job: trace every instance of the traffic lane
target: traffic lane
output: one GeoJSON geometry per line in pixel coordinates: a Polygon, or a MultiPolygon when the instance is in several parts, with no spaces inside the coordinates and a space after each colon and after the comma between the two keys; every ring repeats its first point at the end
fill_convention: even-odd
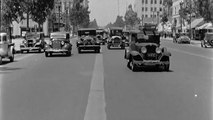
{"type": "Polygon", "coordinates": [[[47,58],[42,54],[35,55],[21,61],[6,65],[5,67],[12,68],[20,68],[13,71],[12,70],[7,73],[3,73],[2,84],[2,116],[3,116],[2,120],[51,120],[68,120],[73,119],[78,120],[83,119],[87,103],[90,85],[93,69],[94,61],[96,54],[78,54],[74,49],[72,57],[60,57],[59,55],[52,57],[47,58]]]}
{"type": "Polygon", "coordinates": [[[212,87],[212,61],[204,59],[205,58],[185,54],[174,51],[172,51],[171,64],[171,71],[169,72],[142,71],[138,72],[133,72],[127,68],[126,63],[127,63],[124,59],[124,50],[105,50],[103,59],[104,65],[105,94],[106,102],[106,108],[107,120],[144,120],[170,120],[168,119],[177,120],[210,120],[212,112],[211,113],[212,87]]]}
{"type": "Polygon", "coordinates": [[[208,57],[213,59],[213,49],[211,48],[203,48],[189,44],[180,44],[174,43],[171,41],[165,39],[161,39],[161,46],[163,46],[177,50],[181,50],[182,51],[191,53],[203,56],[208,57]]]}

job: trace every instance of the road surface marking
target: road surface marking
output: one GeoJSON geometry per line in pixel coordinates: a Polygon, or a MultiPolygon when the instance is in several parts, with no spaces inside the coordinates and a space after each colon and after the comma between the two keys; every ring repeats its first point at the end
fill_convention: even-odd
{"type": "Polygon", "coordinates": [[[213,60],[213,58],[211,57],[209,57],[197,54],[192,53],[185,51],[180,50],[172,48],[167,47],[169,48],[167,49],[170,49],[174,51],[183,53],[195,56],[204,58],[209,60],[213,60]]]}
{"type": "Polygon", "coordinates": [[[96,55],[96,59],[95,61],[93,74],[91,82],[90,91],[88,98],[88,102],[84,118],[84,120],[106,120],[106,116],[105,107],[106,103],[105,102],[104,85],[104,77],[103,60],[103,56],[102,54],[98,54],[96,55]]]}

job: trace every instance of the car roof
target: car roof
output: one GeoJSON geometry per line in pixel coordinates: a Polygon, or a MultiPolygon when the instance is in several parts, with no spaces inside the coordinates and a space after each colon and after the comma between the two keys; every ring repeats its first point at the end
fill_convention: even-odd
{"type": "Polygon", "coordinates": [[[96,28],[82,28],[78,29],[78,31],[91,30],[96,30],[96,28]]]}

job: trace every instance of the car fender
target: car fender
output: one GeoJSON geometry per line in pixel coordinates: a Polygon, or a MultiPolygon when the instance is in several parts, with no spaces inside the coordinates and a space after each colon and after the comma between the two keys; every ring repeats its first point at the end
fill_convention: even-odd
{"type": "Polygon", "coordinates": [[[11,55],[12,57],[15,51],[14,50],[14,46],[10,46],[8,53],[9,58],[11,55]]]}
{"type": "Polygon", "coordinates": [[[130,54],[132,56],[136,56],[141,54],[137,51],[131,51],[130,54]]]}

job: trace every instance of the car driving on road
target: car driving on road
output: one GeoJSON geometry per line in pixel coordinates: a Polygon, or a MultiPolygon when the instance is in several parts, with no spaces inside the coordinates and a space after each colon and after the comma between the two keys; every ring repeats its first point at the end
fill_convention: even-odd
{"type": "Polygon", "coordinates": [[[101,45],[100,47],[100,42],[97,40],[96,35],[97,35],[96,33],[96,29],[94,28],[82,28],[78,30],[78,39],[76,43],[77,49],[78,47],[78,52],[81,53],[83,49],[84,50],[93,50],[98,53],[100,53],[101,45]]]}
{"type": "Polygon", "coordinates": [[[70,41],[70,34],[67,32],[54,32],[50,34],[50,44],[46,44],[45,49],[45,55],[46,57],[51,56],[52,56],[53,53],[60,53],[64,54],[68,56],[71,56],[72,45],[70,41]]]}
{"type": "Polygon", "coordinates": [[[126,48],[125,47],[125,37],[123,35],[123,28],[119,27],[111,27],[109,30],[109,35],[110,37],[107,42],[107,48],[110,49],[112,47],[118,47],[116,48],[120,47],[122,49],[126,48]]]}
{"type": "Polygon", "coordinates": [[[186,33],[182,33],[178,34],[175,34],[177,35],[173,37],[173,42],[176,43],[180,43],[178,44],[182,43],[185,43],[190,44],[191,42],[191,40],[186,33]]]}
{"type": "Polygon", "coordinates": [[[44,40],[44,33],[42,32],[28,32],[27,34],[26,32],[25,38],[20,45],[20,51],[22,54],[25,50],[26,52],[35,51],[42,52],[43,49],[44,51],[44,47],[46,43],[44,40]]]}
{"type": "Polygon", "coordinates": [[[132,33],[131,38],[130,46],[129,47],[125,49],[125,54],[124,58],[128,60],[127,66],[133,70],[131,71],[135,71],[139,68],[142,68],[148,66],[152,66],[162,70],[169,71],[170,63],[170,59],[171,53],[164,47],[160,47],[160,34],[158,34],[155,30],[149,29],[145,28],[147,29],[143,29],[143,31],[136,33],[132,33]]]}
{"type": "Polygon", "coordinates": [[[209,33],[206,33],[204,38],[205,39],[201,40],[201,47],[205,47],[205,48],[209,47],[213,47],[213,32],[209,33]]]}

